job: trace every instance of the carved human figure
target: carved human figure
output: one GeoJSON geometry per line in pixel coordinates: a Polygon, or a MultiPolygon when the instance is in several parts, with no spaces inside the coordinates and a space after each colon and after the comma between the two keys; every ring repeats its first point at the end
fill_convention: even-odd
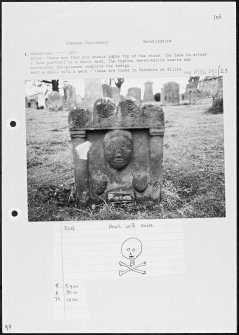
{"type": "Polygon", "coordinates": [[[114,168],[114,169],[121,170],[125,168],[127,166],[131,159],[133,150],[133,139],[131,133],[127,131],[121,130],[114,130],[106,133],[103,142],[104,151],[105,157],[110,166],[114,168]]]}

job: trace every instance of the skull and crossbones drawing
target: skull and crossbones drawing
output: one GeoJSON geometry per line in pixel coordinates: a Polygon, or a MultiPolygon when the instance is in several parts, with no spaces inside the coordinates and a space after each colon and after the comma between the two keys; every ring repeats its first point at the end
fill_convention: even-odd
{"type": "Polygon", "coordinates": [[[126,270],[119,270],[119,275],[121,276],[130,271],[137,272],[137,273],[146,274],[146,271],[145,271],[138,269],[139,267],[147,265],[145,261],[137,265],[135,265],[135,259],[141,254],[142,250],[142,244],[140,240],[136,238],[128,238],[128,239],[124,241],[121,247],[121,252],[124,257],[130,260],[130,264],[129,265],[120,261],[118,265],[123,266],[127,268],[126,270]]]}

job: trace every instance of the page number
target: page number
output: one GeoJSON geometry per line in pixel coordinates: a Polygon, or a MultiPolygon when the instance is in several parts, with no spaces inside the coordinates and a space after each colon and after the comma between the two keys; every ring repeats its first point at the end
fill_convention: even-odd
{"type": "Polygon", "coordinates": [[[4,326],[7,331],[11,330],[12,327],[11,324],[8,324],[4,325],[4,326]]]}
{"type": "Polygon", "coordinates": [[[214,13],[214,21],[221,20],[222,19],[222,15],[220,13],[218,14],[215,15],[214,13]]]}

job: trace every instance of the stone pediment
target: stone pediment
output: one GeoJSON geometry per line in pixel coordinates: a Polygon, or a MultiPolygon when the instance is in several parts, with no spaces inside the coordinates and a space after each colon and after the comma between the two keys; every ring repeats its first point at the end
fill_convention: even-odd
{"type": "Polygon", "coordinates": [[[77,107],[71,110],[69,114],[69,128],[73,135],[74,131],[81,130],[91,130],[124,129],[146,129],[153,128],[164,129],[164,114],[160,105],[156,102],[140,102],[133,98],[122,98],[117,106],[111,98],[105,97],[96,100],[92,108],[82,107],[84,106],[77,107]]]}

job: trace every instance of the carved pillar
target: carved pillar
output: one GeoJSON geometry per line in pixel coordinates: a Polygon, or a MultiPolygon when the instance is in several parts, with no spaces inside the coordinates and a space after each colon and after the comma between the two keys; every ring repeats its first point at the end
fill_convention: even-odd
{"type": "Polygon", "coordinates": [[[151,199],[154,200],[158,199],[161,200],[162,178],[162,173],[163,151],[163,143],[164,129],[150,129],[149,134],[150,132],[150,164],[151,178],[150,182],[151,188],[151,199]]]}
{"type": "Polygon", "coordinates": [[[88,152],[90,148],[90,143],[86,141],[86,131],[78,129],[79,125],[85,124],[87,121],[87,111],[79,110],[86,113],[80,113],[76,118],[76,114],[73,112],[77,112],[77,108],[69,113],[69,117],[68,118],[70,134],[72,142],[74,171],[76,192],[77,194],[77,201],[79,206],[85,206],[89,201],[90,197],[89,193],[88,162],[88,152]]]}

